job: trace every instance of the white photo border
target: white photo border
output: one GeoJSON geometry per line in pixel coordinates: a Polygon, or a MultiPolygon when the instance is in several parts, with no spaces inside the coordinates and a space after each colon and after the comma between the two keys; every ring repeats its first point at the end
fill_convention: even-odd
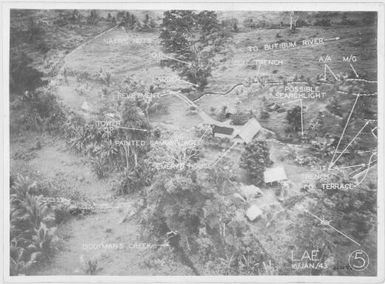
{"type": "Polygon", "coordinates": [[[189,2],[185,1],[169,2],[165,1],[117,2],[85,1],[80,2],[70,1],[49,1],[1,2],[2,42],[1,49],[2,53],[1,62],[2,84],[1,131],[3,135],[0,143],[2,151],[1,176],[3,188],[2,192],[3,204],[3,232],[2,237],[3,263],[1,267],[4,283],[144,283],[253,283],[257,282],[270,283],[325,283],[381,283],[385,281],[384,270],[384,229],[385,225],[384,210],[385,201],[384,196],[384,124],[385,120],[384,79],[384,16],[385,6],[383,2],[294,2],[286,1],[272,2],[244,1],[240,2],[200,1],[189,2]],[[9,126],[9,71],[10,9],[91,9],[112,10],[116,9],[139,10],[166,10],[170,9],[217,10],[240,11],[244,10],[255,11],[284,11],[288,10],[311,11],[373,11],[378,13],[377,51],[378,101],[378,139],[379,143],[378,162],[377,219],[378,223],[377,232],[377,276],[287,276],[283,275],[277,276],[71,276],[67,275],[47,276],[9,276],[9,231],[10,227],[9,214],[9,181],[10,169],[9,126]]]}

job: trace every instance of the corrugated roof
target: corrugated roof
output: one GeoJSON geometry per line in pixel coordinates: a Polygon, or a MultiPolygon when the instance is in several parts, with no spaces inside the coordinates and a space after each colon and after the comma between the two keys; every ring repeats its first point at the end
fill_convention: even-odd
{"type": "Polygon", "coordinates": [[[264,182],[267,183],[275,182],[285,180],[287,180],[287,176],[285,171],[283,167],[282,166],[278,166],[280,167],[269,168],[265,170],[264,175],[264,182]]]}
{"type": "Polygon", "coordinates": [[[231,135],[232,134],[234,130],[233,128],[225,127],[214,125],[213,130],[214,135],[216,133],[224,134],[229,135],[231,135]]]}
{"type": "Polygon", "coordinates": [[[254,118],[251,118],[239,131],[234,137],[235,139],[238,135],[244,142],[249,143],[250,143],[254,137],[262,128],[258,121],[254,118]]]}

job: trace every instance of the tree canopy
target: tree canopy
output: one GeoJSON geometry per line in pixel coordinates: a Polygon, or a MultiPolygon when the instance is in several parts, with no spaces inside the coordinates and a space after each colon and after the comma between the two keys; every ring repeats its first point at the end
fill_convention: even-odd
{"type": "Polygon", "coordinates": [[[240,167],[246,169],[250,177],[255,184],[259,184],[263,183],[263,174],[266,168],[272,165],[272,160],[271,162],[270,157],[269,150],[265,141],[253,141],[245,146],[245,150],[242,154],[240,162],[240,167]]]}
{"type": "Polygon", "coordinates": [[[160,37],[164,52],[171,54],[174,59],[165,59],[161,61],[162,65],[170,67],[178,72],[181,77],[196,85],[201,90],[208,84],[208,78],[211,74],[215,54],[222,50],[225,41],[228,36],[223,31],[218,21],[216,13],[212,11],[202,11],[198,13],[194,11],[186,10],[173,10],[165,12],[162,24],[160,37]]]}

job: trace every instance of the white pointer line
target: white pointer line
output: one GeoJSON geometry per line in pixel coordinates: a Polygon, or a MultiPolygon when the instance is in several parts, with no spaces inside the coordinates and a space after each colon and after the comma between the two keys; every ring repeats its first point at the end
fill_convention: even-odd
{"type": "Polygon", "coordinates": [[[355,165],[343,167],[339,167],[338,169],[344,169],[356,167],[362,167],[366,165],[364,164],[358,164],[360,165],[355,165]]]}
{"type": "Polygon", "coordinates": [[[337,232],[350,240],[359,246],[361,246],[360,244],[348,236],[344,233],[332,226],[333,225],[328,224],[329,227],[333,229],[337,232]]]}
{"type": "Polygon", "coordinates": [[[211,129],[210,125],[209,127],[207,127],[206,131],[205,131],[198,141],[198,143],[200,143],[205,135],[206,135],[209,130],[211,130],[211,129]]]}
{"type": "Polygon", "coordinates": [[[348,148],[354,141],[359,135],[362,131],[369,123],[370,122],[366,122],[364,125],[355,136],[345,148],[335,160],[332,165],[333,166],[339,159],[344,153],[348,148]]]}
{"type": "Polygon", "coordinates": [[[330,38],[322,40],[325,42],[326,41],[330,41],[339,40],[340,38],[341,37],[337,37],[333,38],[330,38]]]}
{"type": "Polygon", "coordinates": [[[352,176],[357,173],[363,169],[363,167],[367,166],[365,164],[364,166],[359,168],[355,169],[349,173],[349,176],[352,176]]]}
{"type": "Polygon", "coordinates": [[[185,61],[180,60],[172,57],[169,57],[163,54],[160,54],[161,56],[171,60],[174,60],[188,65],[191,64],[185,61]]]}
{"type": "Polygon", "coordinates": [[[352,64],[350,62],[350,65],[355,74],[358,79],[359,77],[359,76],[356,71],[352,64]]]}
{"type": "Polygon", "coordinates": [[[123,127],[116,127],[118,128],[130,130],[134,130],[148,132],[148,130],[142,129],[133,128],[123,127]]]}
{"type": "MultiPolygon", "coordinates": [[[[324,45],[321,44],[319,45],[307,45],[303,46],[303,45],[291,48],[285,49],[277,49],[263,50],[267,52],[271,51],[276,52],[283,51],[287,51],[288,49],[293,50],[301,49],[306,48],[319,47],[324,45]]],[[[333,41],[339,40],[341,38],[338,37],[334,38],[324,39],[324,42],[333,41]]]]}
{"type": "MultiPolygon", "coordinates": [[[[362,166],[361,168],[358,168],[349,173],[350,176],[352,176],[359,171],[362,170],[362,166]]],[[[373,166],[371,165],[370,165],[372,162],[373,164],[377,162],[377,160],[373,161],[371,161],[372,155],[369,159],[368,167],[373,166]]],[[[367,165],[364,163],[363,166],[364,167],[367,165]]]]}
{"type": "Polygon", "coordinates": [[[259,63],[257,73],[257,77],[259,75],[261,67],[261,63],[259,63]]]}
{"type": "Polygon", "coordinates": [[[298,99],[296,100],[295,100],[287,102],[282,103],[282,105],[284,105],[296,102],[300,101],[302,99],[298,99]]]}
{"type": "Polygon", "coordinates": [[[302,132],[304,131],[303,124],[303,108],[302,99],[300,99],[301,111],[301,129],[302,137],[304,133],[302,132]]]}
{"type": "Polygon", "coordinates": [[[329,167],[330,170],[331,168],[331,166],[334,165],[334,160],[336,153],[338,150],[342,139],[346,130],[347,126],[349,122],[359,97],[359,95],[357,95],[355,102],[356,103],[354,103],[348,118],[344,128],[341,136],[334,153],[331,161],[329,167]]]}
{"type": "Polygon", "coordinates": [[[334,73],[329,66],[325,63],[325,67],[327,67],[335,79],[336,81],[340,81],[334,73]]]}
{"type": "Polygon", "coordinates": [[[371,132],[373,136],[377,139],[377,137],[374,133],[374,129],[375,130],[378,128],[376,127],[372,129],[371,132]]]}
{"type": "Polygon", "coordinates": [[[212,167],[216,165],[226,154],[227,156],[228,151],[229,153],[231,149],[237,144],[238,144],[238,142],[234,142],[232,146],[223,153],[211,166],[212,167]]]}
{"type": "Polygon", "coordinates": [[[324,66],[324,79],[326,82],[326,63],[324,66]]]}
{"type": "Polygon", "coordinates": [[[363,171],[365,171],[365,174],[363,178],[356,184],[356,186],[360,185],[365,179],[369,171],[371,166],[370,165],[372,161],[371,161],[373,157],[378,153],[374,152],[370,157],[368,162],[367,169],[363,171]]]}
{"type": "MultiPolygon", "coordinates": [[[[337,229],[333,226],[327,223],[326,225],[328,226],[337,232],[353,242],[359,246],[361,246],[360,244],[348,236],[344,233],[337,229]]],[[[323,220],[317,216],[306,210],[303,210],[307,213],[311,215],[318,220],[323,223],[324,223],[324,220],[323,220]]]]}
{"type": "Polygon", "coordinates": [[[359,81],[369,83],[378,83],[377,81],[373,81],[362,79],[358,79],[348,78],[344,81],[359,81]]]}

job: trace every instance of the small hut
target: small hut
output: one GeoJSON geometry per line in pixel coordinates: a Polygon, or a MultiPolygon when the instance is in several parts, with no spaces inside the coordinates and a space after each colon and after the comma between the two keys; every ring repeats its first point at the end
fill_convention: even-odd
{"type": "Polygon", "coordinates": [[[234,131],[234,128],[222,126],[213,125],[213,132],[212,130],[214,137],[228,138],[231,138],[234,131]]]}
{"type": "Polygon", "coordinates": [[[284,167],[280,166],[279,167],[269,168],[265,170],[264,175],[264,182],[267,184],[272,184],[284,181],[288,179],[285,171],[284,167]]]}

